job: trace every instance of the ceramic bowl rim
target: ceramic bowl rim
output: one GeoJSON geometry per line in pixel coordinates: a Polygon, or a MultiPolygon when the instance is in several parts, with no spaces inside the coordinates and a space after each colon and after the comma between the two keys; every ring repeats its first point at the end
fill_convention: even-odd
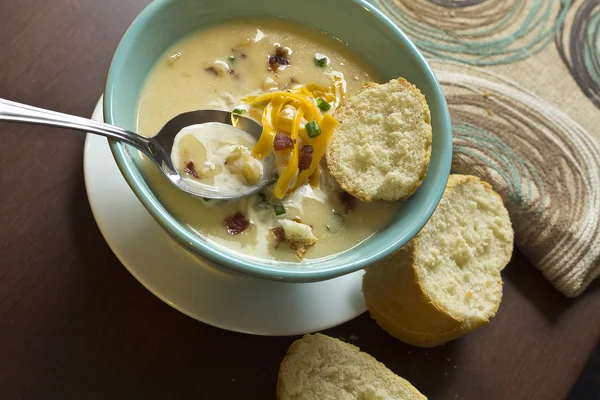
{"type": "MultiPolygon", "coordinates": [[[[378,9],[364,0],[351,0],[354,4],[364,8],[383,23],[394,36],[402,42],[417,62],[440,104],[440,136],[435,138],[443,149],[440,164],[440,175],[438,182],[431,188],[433,201],[423,210],[416,223],[389,245],[373,254],[362,256],[352,262],[326,269],[297,268],[277,268],[276,264],[272,264],[251,258],[245,258],[203,239],[185,227],[170,215],[154,195],[146,186],[140,173],[134,170],[133,163],[127,152],[127,146],[113,140],[108,141],[116,162],[123,176],[139,200],[164,230],[175,240],[193,254],[203,258],[217,266],[222,266],[235,271],[259,277],[290,282],[311,282],[325,280],[357,271],[385,259],[409,242],[423,227],[435,210],[440,201],[449,177],[452,157],[452,138],[449,112],[443,92],[438,81],[429,65],[416,47],[397,25],[378,9]]],[[[167,5],[177,0],[154,0],[133,21],[122,38],[112,58],[107,76],[104,97],[104,118],[107,123],[113,123],[113,97],[117,91],[115,80],[120,59],[124,58],[124,53],[132,44],[149,19],[167,5]]],[[[353,252],[355,248],[347,251],[353,252]]]]}

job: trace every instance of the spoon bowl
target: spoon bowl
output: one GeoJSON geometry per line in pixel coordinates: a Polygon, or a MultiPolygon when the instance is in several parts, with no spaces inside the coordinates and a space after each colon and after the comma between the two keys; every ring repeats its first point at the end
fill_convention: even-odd
{"type": "Polygon", "coordinates": [[[233,189],[208,185],[191,184],[189,180],[183,177],[172,163],[171,154],[176,135],[185,128],[190,126],[212,122],[226,124],[245,131],[255,138],[259,138],[262,132],[262,127],[255,121],[237,114],[218,110],[198,110],[180,114],[166,123],[156,136],[151,138],[148,148],[153,155],[152,160],[172,183],[180,189],[193,195],[204,198],[224,200],[230,200],[247,196],[259,191],[266,185],[273,182],[276,177],[274,161],[272,155],[262,160],[263,172],[261,180],[253,185],[246,185],[233,189]]]}
{"type": "Polygon", "coordinates": [[[183,113],[168,121],[155,136],[148,138],[116,126],[91,120],[84,118],[35,107],[3,99],[0,99],[0,121],[13,122],[40,125],[61,127],[78,131],[98,134],[130,145],[141,151],[155,163],[170,182],[181,190],[195,196],[207,199],[230,200],[244,197],[257,192],[265,186],[275,180],[276,172],[274,161],[271,156],[262,161],[263,173],[259,182],[253,185],[244,185],[234,189],[213,186],[205,184],[191,184],[189,180],[183,177],[172,163],[171,154],[175,138],[180,131],[189,126],[215,122],[229,125],[246,132],[258,140],[263,128],[255,121],[230,112],[218,110],[200,110],[183,113]]]}

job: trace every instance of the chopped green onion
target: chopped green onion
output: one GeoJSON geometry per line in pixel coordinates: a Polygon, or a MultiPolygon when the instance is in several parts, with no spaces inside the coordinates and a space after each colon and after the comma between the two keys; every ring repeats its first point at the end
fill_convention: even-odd
{"type": "Polygon", "coordinates": [[[270,184],[270,186],[275,186],[277,182],[279,179],[279,174],[275,173],[273,176],[272,181],[270,184]]]}
{"type": "Polygon", "coordinates": [[[328,65],[329,61],[328,57],[322,54],[318,53],[316,53],[314,57],[314,61],[315,65],[321,68],[322,68],[328,65]]]}
{"type": "Polygon", "coordinates": [[[276,205],[274,205],[273,208],[276,216],[278,216],[282,215],[286,213],[286,210],[284,206],[280,204],[276,205]]]}
{"type": "Polygon", "coordinates": [[[232,63],[234,63],[236,61],[236,57],[232,55],[228,57],[228,61],[232,63]]]}
{"type": "Polygon", "coordinates": [[[324,99],[322,98],[318,98],[317,101],[317,105],[322,111],[326,112],[330,110],[331,109],[331,105],[324,99]]]}
{"type": "Polygon", "coordinates": [[[320,135],[321,134],[321,130],[319,126],[315,120],[308,122],[305,126],[305,127],[307,134],[310,138],[314,138],[320,135]]]}
{"type": "Polygon", "coordinates": [[[236,108],[237,109],[235,109],[231,112],[234,114],[242,114],[247,110],[241,109],[236,108]]]}
{"type": "Polygon", "coordinates": [[[255,202],[254,204],[254,208],[258,210],[265,210],[270,208],[270,205],[267,198],[266,194],[262,192],[259,192],[255,202]]]}

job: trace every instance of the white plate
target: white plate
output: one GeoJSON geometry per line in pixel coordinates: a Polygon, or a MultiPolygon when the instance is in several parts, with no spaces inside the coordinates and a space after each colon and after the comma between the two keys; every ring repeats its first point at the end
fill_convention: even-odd
{"type": "MultiPolygon", "coordinates": [[[[366,310],[361,292],[362,271],[324,282],[295,284],[268,281],[213,269],[182,248],[168,236],[146,210],[131,190],[119,171],[105,138],[88,133],[85,144],[84,159],[84,173],[89,202],[98,226],[111,249],[133,276],[155,295],[176,309],[202,322],[225,329],[239,332],[263,335],[290,335],[314,332],[338,325],[359,315],[366,310]]],[[[102,121],[102,98],[96,107],[92,119],[102,121]]]]}

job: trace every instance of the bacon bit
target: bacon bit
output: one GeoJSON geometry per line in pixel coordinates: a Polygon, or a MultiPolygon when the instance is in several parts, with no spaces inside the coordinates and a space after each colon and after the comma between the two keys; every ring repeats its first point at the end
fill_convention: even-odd
{"type": "Polygon", "coordinates": [[[184,172],[188,174],[193,176],[194,178],[199,179],[199,175],[197,171],[195,169],[194,162],[192,161],[190,161],[185,164],[184,172]]]}
{"type": "Polygon", "coordinates": [[[275,55],[269,57],[268,61],[269,65],[268,69],[271,71],[277,71],[281,66],[285,66],[290,65],[290,61],[287,57],[289,56],[288,52],[278,45],[275,49],[275,55]]]}
{"type": "Polygon", "coordinates": [[[277,151],[289,149],[293,149],[294,145],[295,145],[296,141],[289,136],[281,133],[277,133],[274,139],[274,149],[277,151]]]}
{"type": "Polygon", "coordinates": [[[240,212],[236,212],[235,214],[226,218],[224,222],[229,234],[232,235],[237,235],[241,233],[249,227],[250,221],[244,214],[240,212]]]}
{"type": "MultiPolygon", "coordinates": [[[[302,221],[300,217],[294,217],[292,220],[298,223],[302,223],[302,221]]],[[[311,227],[312,229],[312,226],[311,227]]]]}
{"type": "Polygon", "coordinates": [[[284,57],[276,56],[270,56],[268,60],[269,66],[268,68],[272,71],[276,71],[277,70],[282,66],[289,65],[290,63],[288,59],[284,57]]]}
{"type": "Polygon", "coordinates": [[[298,169],[301,171],[306,170],[310,168],[312,162],[314,149],[311,145],[307,145],[302,147],[302,149],[299,155],[298,169]]]}
{"type": "Polygon", "coordinates": [[[205,72],[206,71],[216,76],[220,75],[219,74],[218,70],[213,66],[208,66],[210,67],[205,68],[205,72]]]}
{"type": "Polygon", "coordinates": [[[338,198],[340,202],[344,205],[344,213],[347,214],[355,209],[356,205],[356,198],[355,198],[348,193],[344,191],[343,191],[338,194],[338,198]]]}
{"type": "Polygon", "coordinates": [[[274,247],[277,249],[281,243],[286,241],[285,231],[284,231],[283,227],[278,227],[270,229],[271,236],[272,235],[275,239],[274,247]]]}

